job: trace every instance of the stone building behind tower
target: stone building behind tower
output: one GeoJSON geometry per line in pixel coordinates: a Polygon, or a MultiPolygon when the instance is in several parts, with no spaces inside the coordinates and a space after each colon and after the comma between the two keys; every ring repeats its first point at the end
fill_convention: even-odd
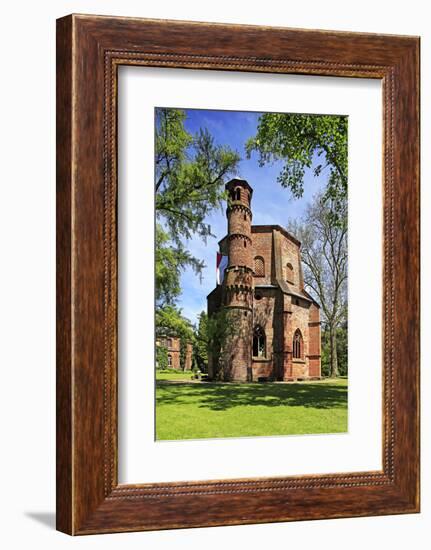
{"type": "Polygon", "coordinates": [[[226,211],[228,226],[227,234],[219,243],[220,254],[227,257],[227,264],[222,281],[207,297],[208,314],[210,318],[218,315],[224,330],[219,342],[213,342],[209,352],[208,373],[210,378],[228,381],[282,381],[321,378],[320,307],[304,288],[299,241],[279,225],[252,225],[252,189],[246,180],[234,179],[225,185],[230,197],[226,211]]]}
{"type": "Polygon", "coordinates": [[[177,336],[158,336],[156,339],[156,346],[160,346],[165,348],[167,353],[167,367],[171,369],[180,370],[192,370],[193,346],[191,342],[186,342],[183,358],[181,356],[181,339],[177,336]]]}

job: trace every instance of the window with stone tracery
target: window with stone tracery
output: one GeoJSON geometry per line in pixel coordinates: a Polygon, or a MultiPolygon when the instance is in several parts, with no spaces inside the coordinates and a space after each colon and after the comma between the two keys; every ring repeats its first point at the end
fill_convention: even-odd
{"type": "Polygon", "coordinates": [[[256,277],[264,277],[265,275],[265,265],[263,257],[257,255],[254,259],[254,273],[256,277]]]}
{"type": "Polygon", "coordinates": [[[253,357],[266,357],[266,337],[265,333],[263,329],[260,325],[257,325],[254,330],[253,337],[253,357]]]}
{"type": "Polygon", "coordinates": [[[295,332],[293,340],[293,358],[297,359],[301,359],[303,355],[303,340],[301,332],[298,328],[295,332]]]}

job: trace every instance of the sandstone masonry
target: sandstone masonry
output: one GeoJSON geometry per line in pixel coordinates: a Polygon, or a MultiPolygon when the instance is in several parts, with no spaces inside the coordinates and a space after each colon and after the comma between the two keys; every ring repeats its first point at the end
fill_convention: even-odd
{"type": "Polygon", "coordinates": [[[228,233],[219,243],[220,253],[229,257],[222,284],[217,286],[207,297],[208,316],[222,315],[225,331],[209,352],[208,374],[210,378],[228,381],[285,381],[301,379],[321,378],[320,321],[320,307],[305,290],[301,265],[300,242],[279,225],[252,225],[251,201],[253,190],[246,180],[233,179],[226,186],[230,198],[227,210],[228,233]]]}

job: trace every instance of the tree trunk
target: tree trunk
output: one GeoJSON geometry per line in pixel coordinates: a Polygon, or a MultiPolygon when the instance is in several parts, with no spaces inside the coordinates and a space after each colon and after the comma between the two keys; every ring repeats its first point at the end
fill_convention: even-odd
{"type": "Polygon", "coordinates": [[[338,368],[337,347],[336,327],[331,326],[330,329],[330,377],[336,377],[339,375],[338,368]]]}

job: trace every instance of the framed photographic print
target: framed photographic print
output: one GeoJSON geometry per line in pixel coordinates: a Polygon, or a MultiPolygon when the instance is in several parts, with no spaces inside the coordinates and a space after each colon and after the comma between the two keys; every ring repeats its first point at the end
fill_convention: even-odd
{"type": "Polygon", "coordinates": [[[75,15],[57,21],[57,528],[69,535],[419,512],[419,39],[415,37],[75,15]]]}

